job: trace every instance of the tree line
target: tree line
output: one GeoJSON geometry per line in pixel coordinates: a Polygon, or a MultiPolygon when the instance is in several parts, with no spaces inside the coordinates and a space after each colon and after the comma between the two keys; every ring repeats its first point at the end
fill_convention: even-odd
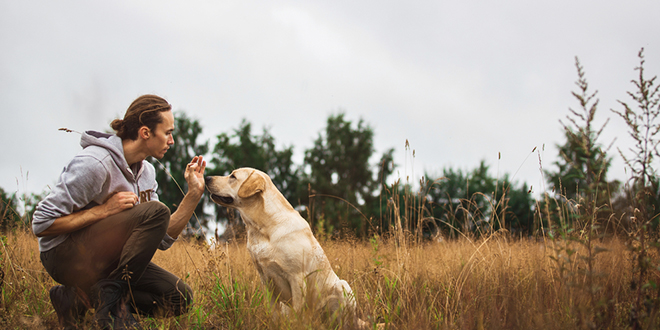
{"type": "MultiPolygon", "coordinates": [[[[600,137],[607,124],[594,127],[599,100],[588,84],[584,68],[576,57],[577,89],[571,92],[578,104],[559,122],[564,131],[564,142],[556,145],[559,152],[552,168],[543,172],[550,189],[536,200],[526,184],[513,182],[507,174],[500,178],[493,177],[485,160],[473,169],[444,168],[441,175],[426,173],[418,185],[391,179],[396,167],[393,157],[394,148],[377,155],[373,145],[374,129],[361,119],[356,122],[348,120],[344,113],[331,114],[310,149],[305,150],[303,164],[294,164],[292,146],[279,147],[267,127],[256,133],[251,123],[245,119],[233,130],[215,135],[215,144],[199,140],[203,129],[198,120],[181,111],[175,112],[176,128],[175,143],[162,160],[150,160],[156,165],[160,199],[174,211],[186,188],[183,176],[184,165],[195,155],[208,155],[207,175],[226,175],[238,167],[254,167],[268,173],[281,192],[308,221],[318,236],[329,237],[384,235],[397,228],[412,234],[417,238],[432,237],[454,238],[463,235],[476,235],[503,229],[519,235],[535,235],[559,227],[568,228],[588,225],[603,231],[624,231],[642,222],[650,230],[658,230],[659,182],[653,159],[658,156],[660,97],[654,77],[649,79],[644,75],[644,59],[643,49],[638,53],[639,63],[628,101],[619,101],[620,108],[610,111],[625,122],[636,145],[626,150],[617,150],[632,174],[627,182],[609,181],[607,176],[612,160],[610,147],[602,145],[600,137]]],[[[239,226],[240,220],[235,213],[211,203],[207,197],[200,202],[191,223],[190,234],[198,234],[214,221],[239,226]]],[[[28,221],[41,195],[23,196],[27,216],[17,213],[17,197],[0,189],[2,229],[28,221]]]]}

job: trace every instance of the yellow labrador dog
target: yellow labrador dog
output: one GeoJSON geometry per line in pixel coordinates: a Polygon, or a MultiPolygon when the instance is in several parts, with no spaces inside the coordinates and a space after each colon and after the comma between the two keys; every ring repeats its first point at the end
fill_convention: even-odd
{"type": "Polygon", "coordinates": [[[273,297],[271,303],[286,315],[290,308],[299,312],[303,306],[328,312],[334,317],[341,317],[350,323],[349,327],[368,328],[366,323],[356,317],[356,304],[351,288],[347,282],[338,278],[318,241],[314,237],[307,221],[296,211],[275,186],[268,175],[261,171],[250,168],[241,168],[234,171],[228,176],[214,176],[206,177],[206,185],[214,202],[225,207],[237,209],[246,225],[247,233],[247,248],[263,282],[271,292],[273,297]]]}

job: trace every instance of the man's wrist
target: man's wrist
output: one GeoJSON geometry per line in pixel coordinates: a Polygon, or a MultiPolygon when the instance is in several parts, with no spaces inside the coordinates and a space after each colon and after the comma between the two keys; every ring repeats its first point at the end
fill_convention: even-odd
{"type": "Polygon", "coordinates": [[[109,216],[106,209],[103,205],[96,205],[87,211],[92,221],[96,220],[103,219],[109,216]]]}
{"type": "Polygon", "coordinates": [[[190,188],[186,194],[186,196],[188,196],[191,198],[197,199],[197,200],[201,199],[202,195],[203,195],[203,191],[194,190],[190,190],[190,188]]]}

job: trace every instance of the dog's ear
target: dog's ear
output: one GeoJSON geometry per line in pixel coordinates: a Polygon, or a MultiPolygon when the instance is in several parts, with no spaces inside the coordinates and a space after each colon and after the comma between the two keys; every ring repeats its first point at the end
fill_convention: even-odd
{"type": "Polygon", "coordinates": [[[238,194],[239,198],[247,198],[265,190],[265,186],[266,184],[265,180],[261,175],[257,174],[256,175],[254,170],[243,183],[239,189],[238,194]]]}

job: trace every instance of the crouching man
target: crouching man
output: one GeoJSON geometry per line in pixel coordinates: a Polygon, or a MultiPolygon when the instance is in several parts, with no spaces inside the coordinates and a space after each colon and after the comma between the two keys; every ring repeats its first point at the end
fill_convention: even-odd
{"type": "Polygon", "coordinates": [[[95,308],[94,321],[103,329],[135,328],[139,326],[133,314],[176,316],[187,312],[193,298],[192,289],[179,278],[151,262],[156,249],[165,250],[173,244],[188,222],[204,191],[204,173],[206,164],[200,156],[194,157],[186,167],[185,176],[189,189],[173,215],[158,199],[154,166],[144,160],[149,156],[161,159],[173,143],[174,119],[171,106],[166,100],[154,95],[142,95],[129,106],[123,119],[116,119],[110,124],[117,134],[108,134],[92,131],[85,132],[81,139],[82,150],[64,169],[56,185],[47,197],[39,203],[33,217],[32,229],[39,238],[40,257],[43,265],[53,279],[61,285],[50,288],[50,298],[61,325],[68,329],[74,329],[89,307],[95,308]]]}

